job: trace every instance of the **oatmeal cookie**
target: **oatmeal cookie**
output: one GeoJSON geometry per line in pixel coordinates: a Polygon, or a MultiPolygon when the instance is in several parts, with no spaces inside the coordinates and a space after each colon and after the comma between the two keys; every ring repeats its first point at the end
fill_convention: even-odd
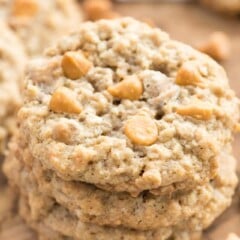
{"type": "Polygon", "coordinates": [[[31,217],[31,208],[28,203],[26,196],[21,196],[20,203],[20,211],[22,216],[24,217],[28,224],[38,232],[41,240],[61,240],[65,239],[72,240],[113,240],[119,240],[123,239],[130,240],[163,240],[167,239],[180,240],[199,240],[201,235],[201,234],[197,232],[193,232],[183,231],[179,229],[173,232],[171,228],[164,228],[153,231],[137,231],[129,229],[123,228],[119,228],[101,227],[96,225],[90,224],[86,224],[78,221],[73,213],[72,214],[64,208],[56,204],[53,209],[50,209],[49,214],[46,215],[37,220],[33,220],[31,217]]]}
{"type": "MultiPolygon", "coordinates": [[[[71,213],[75,213],[79,221],[95,224],[102,226],[122,227],[140,230],[150,230],[177,225],[181,225],[184,221],[187,222],[184,228],[201,231],[210,225],[214,220],[218,216],[230,205],[232,196],[237,183],[237,178],[235,173],[236,161],[230,154],[222,153],[218,158],[218,173],[214,180],[207,184],[199,187],[192,191],[187,193],[178,193],[168,196],[155,196],[147,192],[142,193],[136,198],[131,197],[128,193],[112,193],[104,191],[88,184],[82,183],[63,181],[53,172],[43,168],[36,160],[31,157],[28,150],[18,146],[21,141],[13,141],[10,146],[10,154],[4,166],[5,171],[13,185],[19,185],[23,192],[29,196],[33,201],[40,192],[47,199],[41,202],[51,207],[54,201],[61,205],[71,213]],[[34,182],[37,189],[34,195],[33,186],[34,182]]],[[[40,205],[38,211],[43,211],[44,207],[40,205]]],[[[43,213],[33,213],[34,217],[43,213]]]]}
{"type": "Polygon", "coordinates": [[[236,15],[240,13],[240,1],[238,0],[200,0],[203,4],[215,10],[220,12],[225,13],[232,15],[236,15]]]}
{"type": "Polygon", "coordinates": [[[221,149],[232,141],[232,132],[239,118],[239,101],[229,86],[225,71],[213,60],[188,46],[170,39],[166,33],[130,18],[124,18],[116,20],[102,20],[95,23],[91,22],[84,23],[79,27],[79,31],[61,39],[56,45],[46,51],[46,55],[29,64],[25,94],[25,104],[19,112],[20,130],[23,142],[28,142],[28,149],[34,158],[41,162],[44,167],[55,172],[61,178],[68,181],[73,180],[93,184],[106,191],[119,192],[127,192],[135,197],[146,189],[156,195],[182,190],[189,190],[206,183],[217,174],[217,158],[221,149]]]}
{"type": "Polygon", "coordinates": [[[45,1],[39,0],[0,0],[0,6],[1,8],[0,13],[0,17],[2,17],[16,33],[20,38],[24,44],[27,52],[30,56],[35,56],[41,54],[46,47],[55,42],[57,38],[67,33],[78,25],[82,20],[82,15],[81,10],[75,0],[49,0],[45,1]]]}

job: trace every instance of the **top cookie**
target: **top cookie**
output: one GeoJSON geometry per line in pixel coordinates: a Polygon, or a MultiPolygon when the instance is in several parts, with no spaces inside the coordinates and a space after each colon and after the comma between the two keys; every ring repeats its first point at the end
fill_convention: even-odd
{"type": "Polygon", "coordinates": [[[240,13],[240,1],[238,0],[201,0],[201,2],[207,6],[211,7],[211,8],[220,12],[225,13],[232,15],[236,15],[236,14],[240,13]]]}
{"type": "Polygon", "coordinates": [[[25,95],[25,104],[19,112],[20,128],[21,133],[29,144],[29,150],[33,157],[41,161],[44,166],[55,171],[62,179],[88,182],[108,191],[126,191],[135,196],[145,190],[150,190],[153,194],[193,188],[208,181],[215,176],[217,167],[217,157],[222,147],[231,142],[232,134],[239,117],[238,101],[233,92],[229,87],[225,72],[215,61],[188,46],[170,39],[166,33],[130,18],[114,20],[104,20],[94,23],[88,22],[81,25],[78,32],[62,39],[53,47],[49,49],[44,57],[34,61],[29,65],[25,95]]]}
{"type": "Polygon", "coordinates": [[[70,0],[66,1],[62,0],[49,0],[45,1],[39,0],[0,0],[0,6],[1,8],[0,12],[1,16],[17,34],[23,42],[28,54],[31,56],[35,56],[41,54],[45,48],[54,43],[57,38],[67,33],[74,28],[81,22],[82,18],[82,14],[79,8],[74,0],[70,0]]]}

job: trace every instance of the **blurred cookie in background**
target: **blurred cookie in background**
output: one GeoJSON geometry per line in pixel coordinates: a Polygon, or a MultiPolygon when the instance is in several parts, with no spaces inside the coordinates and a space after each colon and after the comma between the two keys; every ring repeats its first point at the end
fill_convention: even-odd
{"type": "Polygon", "coordinates": [[[231,15],[235,15],[240,14],[240,1],[238,0],[201,0],[202,3],[207,6],[217,11],[227,14],[231,15]]]}
{"type": "Polygon", "coordinates": [[[8,192],[5,188],[6,181],[1,170],[2,166],[2,162],[4,158],[6,152],[7,146],[8,141],[15,131],[17,126],[15,116],[16,118],[16,113],[21,104],[20,90],[22,83],[22,79],[25,66],[26,60],[25,52],[20,42],[15,33],[11,31],[5,23],[0,22],[1,35],[0,40],[0,105],[0,226],[1,224],[1,220],[5,220],[8,214],[13,202],[12,194],[8,192]]]}
{"type": "Polygon", "coordinates": [[[21,103],[20,91],[19,91],[21,84],[26,61],[25,53],[23,47],[21,43],[15,34],[2,22],[0,22],[0,53],[1,51],[0,60],[0,155],[3,155],[6,147],[6,143],[10,135],[12,135],[16,127],[15,120],[16,111],[17,111],[21,103]]]}
{"type": "Polygon", "coordinates": [[[0,15],[18,35],[22,41],[29,56],[35,56],[41,54],[46,47],[51,44],[59,37],[67,33],[78,26],[78,25],[82,20],[82,13],[79,5],[73,0],[63,1],[65,0],[50,0],[46,1],[36,0],[0,0],[0,15]]]}
{"type": "Polygon", "coordinates": [[[225,33],[220,31],[216,31],[212,33],[205,41],[198,45],[198,50],[210,56],[215,59],[215,60],[220,62],[221,61],[227,60],[230,56],[231,52],[231,42],[229,36],[225,33]]]}

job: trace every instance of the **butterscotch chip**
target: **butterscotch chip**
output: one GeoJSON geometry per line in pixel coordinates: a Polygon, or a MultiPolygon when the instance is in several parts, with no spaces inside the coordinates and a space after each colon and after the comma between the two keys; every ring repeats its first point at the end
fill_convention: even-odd
{"type": "Polygon", "coordinates": [[[240,132],[240,123],[237,123],[235,126],[235,130],[236,132],[240,132]]]}
{"type": "Polygon", "coordinates": [[[154,120],[153,121],[150,117],[144,116],[135,116],[128,120],[125,125],[124,130],[125,133],[128,138],[135,144],[147,146],[152,144],[157,141],[158,135],[158,129],[156,124],[154,120]]]}
{"type": "Polygon", "coordinates": [[[201,74],[200,74],[196,64],[193,62],[185,62],[182,67],[178,70],[176,78],[176,84],[184,86],[187,85],[191,85],[203,87],[204,85],[204,84],[202,80],[201,74]]]}
{"type": "Polygon", "coordinates": [[[36,15],[39,9],[38,4],[39,3],[35,0],[14,0],[12,6],[12,15],[16,17],[32,17],[36,15]]]}
{"type": "Polygon", "coordinates": [[[143,86],[141,81],[135,76],[128,76],[122,81],[115,85],[110,87],[107,89],[110,94],[115,97],[120,99],[124,99],[137,100],[142,96],[143,92],[143,86]]]}
{"type": "Polygon", "coordinates": [[[213,112],[213,108],[204,104],[193,104],[195,105],[184,106],[178,107],[176,110],[177,113],[184,116],[188,116],[201,120],[208,120],[212,118],[213,112]]]}
{"type": "Polygon", "coordinates": [[[86,59],[86,57],[80,52],[68,52],[66,53],[65,53],[62,59],[62,64],[61,62],[62,69],[66,77],[71,78],[69,79],[75,80],[82,77],[87,74],[87,73],[90,69],[92,67],[92,63],[86,59]]]}
{"type": "Polygon", "coordinates": [[[81,112],[81,108],[79,103],[74,95],[74,94],[72,91],[65,87],[60,87],[54,92],[51,98],[49,105],[49,107],[52,111],[61,113],[69,113],[78,114],[81,112]]]}
{"type": "Polygon", "coordinates": [[[112,4],[110,0],[85,0],[83,4],[83,8],[86,14],[90,20],[97,20],[103,18],[103,16],[105,16],[110,12],[112,11],[112,4]]]}
{"type": "Polygon", "coordinates": [[[202,52],[207,54],[213,58],[218,61],[226,60],[230,55],[231,49],[230,40],[228,36],[223,32],[215,32],[213,33],[212,33],[207,41],[198,47],[198,49],[202,52]]]}

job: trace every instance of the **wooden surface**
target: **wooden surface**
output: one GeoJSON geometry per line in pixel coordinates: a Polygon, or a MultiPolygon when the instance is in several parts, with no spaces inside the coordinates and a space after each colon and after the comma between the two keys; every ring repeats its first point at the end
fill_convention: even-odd
{"type": "MultiPolygon", "coordinates": [[[[240,18],[238,19],[229,18],[210,11],[195,4],[178,4],[174,3],[148,4],[144,3],[138,4],[131,3],[133,4],[116,4],[115,9],[124,15],[133,16],[139,19],[148,18],[152,19],[158,26],[169,33],[172,38],[182,41],[193,46],[197,46],[199,42],[204,41],[213,31],[220,30],[225,32],[230,36],[232,48],[232,53],[230,59],[222,63],[225,68],[230,79],[230,84],[240,98],[240,18]]],[[[240,205],[239,200],[236,196],[234,202],[231,207],[231,208],[226,211],[207,232],[204,236],[204,240],[225,240],[229,232],[236,232],[240,237],[240,205]]],[[[240,133],[234,142],[234,154],[239,160],[238,167],[240,171],[240,133]]]]}
{"type": "MultiPolygon", "coordinates": [[[[156,22],[158,26],[170,33],[173,38],[195,46],[200,42],[208,37],[211,32],[218,30],[223,30],[231,37],[232,47],[232,54],[230,59],[223,64],[226,69],[230,79],[230,83],[240,98],[240,19],[231,19],[218,15],[196,5],[190,4],[149,4],[139,3],[137,4],[116,4],[115,9],[123,15],[132,16],[139,19],[148,18],[152,19],[156,22]]],[[[236,197],[230,209],[228,209],[204,235],[204,240],[225,240],[228,233],[231,232],[236,232],[240,237],[240,216],[239,199],[236,197]]],[[[0,231],[0,240],[34,240],[33,236],[28,234],[28,232],[22,222],[17,219],[13,219],[4,229],[6,230],[1,233],[1,228],[0,231]]],[[[240,156],[240,136],[237,136],[234,145],[234,153],[236,157],[240,156]]]]}

